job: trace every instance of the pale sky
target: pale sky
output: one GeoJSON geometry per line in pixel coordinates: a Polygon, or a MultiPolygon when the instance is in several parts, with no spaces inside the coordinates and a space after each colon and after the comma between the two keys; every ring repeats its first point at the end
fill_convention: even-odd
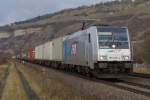
{"type": "Polygon", "coordinates": [[[8,24],[17,21],[19,21],[31,18],[38,16],[55,12],[59,11],[63,9],[70,8],[75,8],[84,5],[90,5],[102,2],[111,1],[113,0],[0,0],[0,25],[8,24]]]}

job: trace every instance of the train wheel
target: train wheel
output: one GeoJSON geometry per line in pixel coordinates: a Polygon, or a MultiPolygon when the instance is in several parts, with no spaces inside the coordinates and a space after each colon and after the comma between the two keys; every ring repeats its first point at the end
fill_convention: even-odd
{"type": "Polygon", "coordinates": [[[128,73],[132,73],[133,72],[133,68],[127,68],[126,71],[128,73]]]}
{"type": "Polygon", "coordinates": [[[85,71],[85,75],[89,77],[90,75],[90,68],[86,67],[84,73],[85,71]]]}
{"type": "Polygon", "coordinates": [[[80,73],[81,73],[81,70],[79,66],[77,66],[77,72],[80,73]]]}

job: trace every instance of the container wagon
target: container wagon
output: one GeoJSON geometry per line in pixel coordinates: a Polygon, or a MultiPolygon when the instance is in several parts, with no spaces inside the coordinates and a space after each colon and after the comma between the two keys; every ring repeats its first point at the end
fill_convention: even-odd
{"type": "Polygon", "coordinates": [[[51,40],[53,41],[46,42],[46,43],[39,46],[35,47],[35,63],[47,65],[47,66],[51,65],[51,66],[56,68],[58,65],[62,64],[63,60],[63,42],[66,36],[62,37],[61,37],[51,40]]]}

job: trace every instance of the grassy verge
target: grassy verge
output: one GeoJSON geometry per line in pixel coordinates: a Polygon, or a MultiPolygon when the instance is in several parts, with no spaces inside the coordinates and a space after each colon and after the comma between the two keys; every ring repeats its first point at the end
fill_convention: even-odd
{"type": "Polygon", "coordinates": [[[2,96],[3,90],[5,85],[8,74],[10,64],[6,64],[8,63],[4,64],[1,64],[0,67],[0,99],[2,96]]]}
{"type": "Polygon", "coordinates": [[[150,74],[150,67],[134,67],[134,71],[133,69],[134,72],[141,73],[150,74]]]}
{"type": "Polygon", "coordinates": [[[8,66],[7,64],[2,64],[4,65],[0,65],[0,82],[2,80],[4,76],[8,66]]]}
{"type": "Polygon", "coordinates": [[[96,99],[94,97],[82,94],[80,92],[76,91],[71,87],[66,84],[56,76],[55,77],[53,76],[49,76],[43,69],[43,72],[41,68],[41,70],[36,70],[31,68],[27,66],[19,65],[21,67],[19,67],[22,72],[25,76],[27,80],[28,80],[33,89],[40,97],[41,100],[92,100],[96,99]]]}
{"type": "Polygon", "coordinates": [[[5,87],[4,87],[2,95],[1,100],[27,100],[26,94],[23,89],[22,84],[20,80],[16,70],[13,63],[12,65],[11,63],[11,66],[9,66],[9,74],[7,78],[5,83],[5,87]]]}

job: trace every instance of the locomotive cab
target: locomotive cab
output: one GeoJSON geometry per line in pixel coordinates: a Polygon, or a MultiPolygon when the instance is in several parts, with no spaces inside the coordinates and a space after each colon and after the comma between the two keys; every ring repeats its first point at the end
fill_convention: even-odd
{"type": "Polygon", "coordinates": [[[132,51],[131,46],[129,33],[127,28],[125,27],[97,27],[97,41],[98,47],[97,52],[97,62],[95,67],[101,71],[99,72],[116,73],[127,73],[132,71],[132,51]]]}

